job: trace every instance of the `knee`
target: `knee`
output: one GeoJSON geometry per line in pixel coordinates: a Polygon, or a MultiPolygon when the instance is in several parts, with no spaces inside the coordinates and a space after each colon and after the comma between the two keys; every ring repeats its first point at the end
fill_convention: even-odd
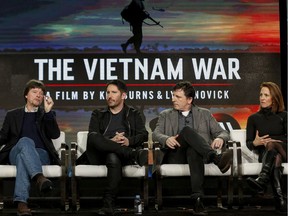
{"type": "Polygon", "coordinates": [[[108,155],[107,153],[106,161],[106,165],[110,167],[121,167],[121,161],[118,156],[117,154],[113,153],[109,153],[108,155]]]}
{"type": "Polygon", "coordinates": [[[268,142],[266,145],[266,149],[269,151],[273,150],[275,147],[273,142],[268,142]]]}
{"type": "Polygon", "coordinates": [[[99,134],[96,132],[90,132],[88,135],[88,139],[87,137],[88,141],[91,140],[96,139],[94,138],[98,137],[99,134]]]}
{"type": "Polygon", "coordinates": [[[187,126],[185,126],[181,131],[180,133],[183,134],[187,135],[185,134],[192,134],[190,133],[194,134],[195,132],[191,127],[187,126]]]}
{"type": "Polygon", "coordinates": [[[275,150],[275,151],[281,149],[282,147],[280,143],[274,142],[269,142],[266,144],[266,148],[268,151],[275,150]]]}
{"type": "Polygon", "coordinates": [[[276,156],[278,152],[277,151],[276,149],[271,146],[270,147],[266,149],[268,150],[266,151],[271,152],[271,154],[275,155],[276,156]]]}
{"type": "Polygon", "coordinates": [[[24,148],[31,147],[35,148],[35,144],[33,140],[27,137],[22,137],[22,139],[21,137],[17,143],[17,145],[20,149],[24,148]]]}
{"type": "Polygon", "coordinates": [[[96,132],[92,132],[88,134],[87,141],[87,147],[89,146],[93,146],[97,143],[102,141],[101,139],[102,135],[96,132]]]}

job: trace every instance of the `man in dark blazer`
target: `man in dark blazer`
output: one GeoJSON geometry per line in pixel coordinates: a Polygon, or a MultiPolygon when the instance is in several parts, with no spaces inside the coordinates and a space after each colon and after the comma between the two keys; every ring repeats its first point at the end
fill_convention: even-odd
{"type": "Polygon", "coordinates": [[[162,150],[161,159],[162,163],[175,164],[189,164],[191,187],[192,191],[191,196],[195,213],[204,215],[206,212],[202,200],[203,194],[202,187],[204,179],[204,162],[209,163],[215,163],[224,174],[230,167],[230,162],[232,159],[232,151],[227,151],[222,154],[217,154],[217,149],[221,150],[224,145],[224,143],[230,139],[229,133],[220,126],[209,110],[194,105],[195,90],[189,81],[183,81],[176,84],[173,88],[173,95],[172,100],[173,104],[173,108],[165,110],[161,112],[155,129],[152,135],[152,139],[159,142],[162,150]]]}
{"type": "Polygon", "coordinates": [[[17,215],[31,215],[31,212],[27,205],[27,201],[29,197],[29,192],[31,181],[35,181],[40,192],[46,192],[52,189],[53,186],[51,181],[44,176],[42,172],[42,165],[52,164],[56,164],[60,165],[60,160],[51,139],[57,139],[60,135],[60,131],[56,120],[55,113],[51,110],[54,104],[54,103],[51,97],[45,96],[46,92],[44,84],[38,80],[30,80],[26,85],[24,92],[25,106],[8,111],[5,117],[0,133],[0,164],[9,164],[16,165],[17,170],[16,177],[13,200],[17,205],[17,215]],[[44,100],[44,107],[41,106],[44,100]]]}

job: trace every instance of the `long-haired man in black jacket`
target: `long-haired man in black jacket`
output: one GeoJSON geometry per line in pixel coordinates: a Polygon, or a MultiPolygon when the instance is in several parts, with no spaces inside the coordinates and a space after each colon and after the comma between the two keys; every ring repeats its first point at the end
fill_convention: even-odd
{"type": "Polygon", "coordinates": [[[142,151],[141,148],[142,143],[148,140],[148,133],[145,127],[145,124],[139,111],[125,104],[125,99],[127,95],[127,88],[125,83],[120,80],[113,80],[106,85],[106,95],[107,107],[101,110],[97,109],[93,111],[90,120],[86,154],[88,158],[89,163],[95,165],[105,164],[108,170],[107,177],[107,185],[103,200],[103,207],[97,213],[101,215],[110,215],[114,214],[115,201],[119,185],[122,175],[122,166],[124,165],[137,163],[142,166],[147,162],[147,151],[142,151]]]}

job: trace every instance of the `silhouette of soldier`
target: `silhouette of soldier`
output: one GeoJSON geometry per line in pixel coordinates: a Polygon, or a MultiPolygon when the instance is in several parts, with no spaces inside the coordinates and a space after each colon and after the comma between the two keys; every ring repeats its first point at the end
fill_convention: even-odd
{"type": "Polygon", "coordinates": [[[143,35],[142,30],[142,24],[145,19],[149,17],[149,15],[145,10],[143,2],[145,0],[132,0],[130,4],[126,7],[128,7],[129,19],[130,26],[132,29],[133,36],[128,39],[126,43],[121,44],[122,49],[125,54],[126,50],[129,45],[130,44],[134,44],[134,47],[137,53],[141,53],[140,49],[142,42],[143,35]]]}

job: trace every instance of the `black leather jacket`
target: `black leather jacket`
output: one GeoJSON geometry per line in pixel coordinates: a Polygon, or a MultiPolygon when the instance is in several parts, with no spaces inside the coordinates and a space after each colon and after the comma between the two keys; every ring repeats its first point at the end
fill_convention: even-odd
{"type": "MultiPolygon", "coordinates": [[[[142,145],[142,143],[148,141],[148,133],[145,127],[145,124],[143,120],[139,111],[132,107],[124,104],[125,121],[124,123],[127,128],[129,134],[125,136],[129,139],[129,146],[135,148],[136,148],[142,145]]],[[[90,119],[89,128],[89,133],[94,132],[100,133],[100,134],[104,135],[108,127],[111,122],[111,113],[108,108],[106,108],[101,110],[97,109],[93,111],[90,119]]]]}

